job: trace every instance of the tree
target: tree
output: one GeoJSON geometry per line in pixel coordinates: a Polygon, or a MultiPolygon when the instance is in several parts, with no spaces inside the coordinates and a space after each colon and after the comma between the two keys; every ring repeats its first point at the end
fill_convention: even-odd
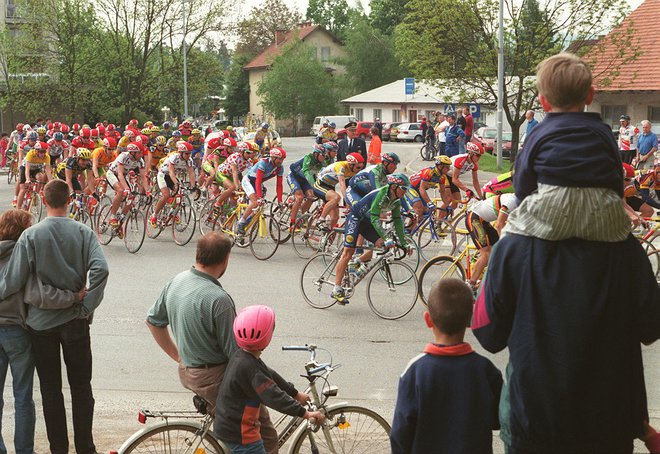
{"type": "Polygon", "coordinates": [[[346,56],[339,59],[339,63],[343,64],[346,69],[343,86],[346,92],[355,93],[363,92],[387,84],[405,76],[394,53],[394,46],[393,39],[373,27],[364,15],[356,16],[352,22],[352,26],[346,33],[345,49],[346,56]]]}
{"type": "Polygon", "coordinates": [[[386,35],[392,36],[396,27],[402,20],[406,5],[409,0],[370,0],[370,6],[371,10],[369,18],[374,27],[386,35]]]}
{"type": "Polygon", "coordinates": [[[306,17],[314,23],[322,26],[343,41],[348,28],[349,28],[351,11],[346,0],[309,0],[308,7],[306,13],[306,17]]]}
{"type": "Polygon", "coordinates": [[[274,42],[277,30],[290,30],[300,23],[302,18],[299,12],[290,8],[281,0],[266,0],[259,9],[254,9],[248,18],[239,22],[238,27],[238,40],[236,52],[254,57],[260,53],[267,47],[274,42]]]}
{"type": "MultiPolygon", "coordinates": [[[[410,68],[415,77],[429,79],[456,93],[456,100],[495,104],[497,97],[497,60],[498,54],[497,33],[498,2],[490,0],[410,0],[404,20],[396,29],[395,50],[403,64],[410,68]]],[[[584,52],[583,45],[612,27],[611,17],[623,18],[621,11],[627,8],[623,0],[549,0],[541,7],[536,0],[524,0],[520,3],[509,0],[505,0],[505,24],[504,31],[505,53],[504,113],[512,131],[517,132],[525,119],[524,113],[534,106],[538,94],[534,79],[537,63],[571,45],[574,52],[584,52]]],[[[626,50],[634,49],[635,45],[631,38],[631,30],[623,30],[620,39],[628,39],[626,50]]],[[[512,142],[512,161],[518,146],[519,136],[515,132],[512,142]]],[[[623,57],[620,64],[629,63],[637,55],[631,51],[629,57],[623,57]]]]}
{"type": "Polygon", "coordinates": [[[234,54],[229,70],[226,74],[225,81],[225,96],[224,107],[226,116],[231,121],[236,118],[246,115],[249,110],[249,96],[250,90],[248,73],[242,67],[250,61],[250,56],[243,54],[234,54]]]}
{"type": "Polygon", "coordinates": [[[298,40],[287,44],[282,54],[275,58],[270,70],[266,72],[256,94],[262,97],[262,104],[264,109],[279,119],[294,119],[294,135],[298,118],[311,119],[319,112],[325,112],[334,111],[337,107],[337,96],[333,89],[333,81],[332,77],[314,55],[314,49],[298,40]]]}

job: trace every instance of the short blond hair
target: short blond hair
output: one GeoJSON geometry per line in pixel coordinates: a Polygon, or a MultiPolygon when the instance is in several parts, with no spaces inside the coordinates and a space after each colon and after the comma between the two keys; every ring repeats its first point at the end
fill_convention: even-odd
{"type": "Polygon", "coordinates": [[[566,109],[585,104],[590,89],[592,85],[592,72],[586,63],[574,54],[568,53],[560,53],[544,60],[537,66],[537,85],[540,95],[544,96],[551,106],[560,109],[566,109]]]}

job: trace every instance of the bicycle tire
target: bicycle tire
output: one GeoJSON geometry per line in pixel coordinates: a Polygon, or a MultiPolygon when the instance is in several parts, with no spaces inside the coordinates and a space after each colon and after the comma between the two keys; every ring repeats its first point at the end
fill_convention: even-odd
{"type": "MultiPolygon", "coordinates": [[[[157,202],[160,197],[154,197],[151,204],[149,206],[146,211],[146,234],[149,238],[154,239],[158,237],[162,232],[164,228],[159,222],[155,228],[151,223],[151,217],[153,216],[157,202]]],[[[162,209],[163,210],[169,209],[165,205],[162,209]]]]}
{"type": "Polygon", "coordinates": [[[191,439],[196,440],[198,436],[199,427],[191,425],[181,422],[155,428],[146,432],[121,452],[122,454],[159,453],[164,453],[195,454],[200,448],[207,454],[229,454],[209,431],[206,433],[200,443],[192,447],[191,439]]]}
{"type": "Polygon", "coordinates": [[[288,199],[284,199],[286,200],[285,204],[282,208],[278,206],[276,200],[274,204],[270,208],[270,212],[273,219],[277,222],[279,230],[280,230],[279,241],[280,244],[286,243],[291,237],[290,224],[290,218],[291,208],[288,203],[288,199]]]}
{"type": "Polygon", "coordinates": [[[267,260],[273,256],[277,250],[280,243],[280,233],[279,224],[275,219],[270,216],[262,213],[257,220],[252,226],[249,233],[249,241],[250,249],[254,257],[263,261],[267,260]]]}
{"type": "Polygon", "coordinates": [[[214,230],[216,224],[218,221],[222,225],[222,220],[217,220],[221,215],[221,211],[223,207],[214,207],[217,197],[215,197],[206,201],[202,207],[199,211],[198,220],[200,233],[202,236],[209,232],[214,230]]]}
{"type": "Polygon", "coordinates": [[[308,249],[306,238],[307,233],[310,222],[315,222],[314,217],[307,218],[309,219],[301,218],[297,219],[297,220],[291,235],[291,242],[295,252],[300,258],[307,259],[311,258],[314,254],[310,251],[308,249]]]}
{"type": "Polygon", "coordinates": [[[389,436],[391,428],[389,424],[384,418],[374,411],[363,407],[346,405],[329,411],[326,416],[327,420],[326,427],[314,432],[308,429],[299,431],[292,442],[292,453],[297,454],[315,452],[322,454],[328,454],[332,453],[341,454],[384,453],[391,451],[389,436]],[[310,436],[314,439],[318,451],[312,451],[310,436]],[[326,437],[330,437],[330,444],[326,437]]]}
{"type": "Polygon", "coordinates": [[[145,215],[141,212],[137,210],[131,210],[126,218],[125,218],[123,226],[124,230],[124,241],[126,249],[131,253],[137,253],[143,244],[146,231],[146,224],[145,215]]]}
{"type": "Polygon", "coordinates": [[[425,264],[420,273],[419,280],[419,295],[425,305],[428,305],[428,296],[433,285],[441,278],[455,278],[466,281],[466,272],[462,264],[457,258],[450,256],[439,256],[432,259],[425,264]]]}
{"type": "Polygon", "coordinates": [[[14,169],[14,160],[12,159],[8,166],[9,168],[7,175],[8,180],[8,184],[11,184],[16,178],[16,173],[14,169]]]}
{"type": "MultiPolygon", "coordinates": [[[[293,245],[296,252],[301,258],[308,259],[315,254],[321,251],[323,238],[327,232],[326,230],[322,230],[317,226],[321,213],[320,207],[312,215],[308,220],[305,228],[299,230],[303,233],[298,237],[299,241],[293,245]]],[[[297,231],[298,222],[296,225],[296,229],[297,231]]],[[[303,220],[301,219],[297,221],[299,222],[303,220]]]]}
{"type": "Polygon", "coordinates": [[[301,271],[300,280],[300,290],[306,302],[314,308],[321,309],[329,308],[337,302],[332,298],[331,294],[335,284],[335,278],[334,269],[336,262],[335,257],[325,253],[318,253],[309,259],[301,271]]]}
{"type": "Polygon", "coordinates": [[[457,235],[454,227],[451,223],[444,219],[428,220],[419,230],[417,234],[417,243],[419,246],[421,255],[424,260],[428,262],[433,257],[441,255],[454,255],[457,243],[457,235]]]}
{"type": "Polygon", "coordinates": [[[420,155],[423,161],[430,161],[434,159],[434,158],[437,154],[437,149],[432,145],[428,143],[424,143],[426,144],[423,144],[420,150],[420,155]]]}
{"type": "Polygon", "coordinates": [[[172,229],[173,238],[176,244],[180,246],[186,245],[193,237],[196,229],[197,223],[196,213],[189,196],[187,194],[183,194],[180,204],[173,212],[172,229]]]}
{"type": "Polygon", "coordinates": [[[113,230],[109,223],[111,216],[110,210],[111,208],[111,204],[107,204],[100,207],[98,217],[96,228],[97,234],[98,239],[100,244],[104,245],[108,245],[112,240],[114,236],[113,230]]]}
{"type": "Polygon", "coordinates": [[[415,271],[407,264],[400,261],[393,261],[385,260],[379,265],[377,270],[370,276],[367,286],[367,298],[369,306],[375,314],[384,319],[395,320],[404,317],[412,310],[417,300],[419,291],[415,271]]]}
{"type": "Polygon", "coordinates": [[[31,198],[27,211],[31,214],[32,218],[32,225],[36,224],[40,221],[42,216],[43,206],[40,195],[38,193],[34,193],[31,198]]]}
{"type": "Polygon", "coordinates": [[[651,241],[647,240],[643,238],[638,238],[638,240],[642,246],[642,247],[647,255],[653,253],[656,249],[651,241]]]}

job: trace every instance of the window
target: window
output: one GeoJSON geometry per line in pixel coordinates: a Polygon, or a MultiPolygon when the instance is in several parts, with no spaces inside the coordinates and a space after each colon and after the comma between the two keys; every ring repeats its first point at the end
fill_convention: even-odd
{"type": "Polygon", "coordinates": [[[331,53],[330,47],[321,47],[321,61],[325,62],[329,61],[330,57],[330,51],[331,53]]]}
{"type": "Polygon", "coordinates": [[[416,123],[417,121],[417,111],[415,110],[409,110],[408,121],[412,123],[416,123]]]}
{"type": "Polygon", "coordinates": [[[373,117],[374,119],[378,118],[382,120],[382,109],[373,109],[373,117]]]}
{"type": "Polygon", "coordinates": [[[428,119],[433,120],[434,116],[433,115],[433,111],[429,110],[426,110],[425,113],[425,115],[428,119]]]}
{"type": "Polygon", "coordinates": [[[648,106],[648,117],[647,119],[653,123],[660,123],[660,107],[654,106],[648,106]]]}
{"type": "Polygon", "coordinates": [[[618,130],[619,126],[619,117],[627,112],[627,105],[602,105],[601,109],[601,113],[603,121],[608,124],[614,129],[618,130]]]}
{"type": "Polygon", "coordinates": [[[356,108],[355,111],[355,117],[359,120],[357,121],[362,121],[363,119],[363,109],[361,108],[356,108]]]}
{"type": "Polygon", "coordinates": [[[399,122],[401,121],[400,116],[400,110],[396,109],[393,109],[392,112],[392,122],[399,122]]]}
{"type": "Polygon", "coordinates": [[[355,111],[354,108],[351,107],[350,110],[350,115],[353,116],[355,115],[355,111]]]}

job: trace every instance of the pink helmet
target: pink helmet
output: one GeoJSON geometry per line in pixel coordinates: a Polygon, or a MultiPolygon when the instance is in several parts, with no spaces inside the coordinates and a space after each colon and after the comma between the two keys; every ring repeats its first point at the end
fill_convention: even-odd
{"type": "Polygon", "coordinates": [[[276,147],[271,149],[269,154],[271,158],[276,159],[285,159],[286,157],[286,153],[282,148],[276,147]]]}
{"type": "Polygon", "coordinates": [[[178,141],[176,144],[177,149],[180,153],[187,152],[191,152],[193,151],[193,147],[191,143],[184,141],[178,141]]]}
{"type": "Polygon", "coordinates": [[[364,163],[364,157],[359,153],[354,152],[346,156],[346,161],[350,164],[364,163]]]}
{"type": "Polygon", "coordinates": [[[255,305],[246,307],[239,312],[234,321],[233,325],[233,329],[236,341],[240,348],[250,351],[260,351],[265,349],[271,341],[275,325],[275,316],[274,312],[270,307],[263,305],[255,305]]]}
{"type": "Polygon", "coordinates": [[[237,145],[236,140],[230,137],[226,137],[223,142],[224,146],[229,147],[236,147],[237,145]]]}

